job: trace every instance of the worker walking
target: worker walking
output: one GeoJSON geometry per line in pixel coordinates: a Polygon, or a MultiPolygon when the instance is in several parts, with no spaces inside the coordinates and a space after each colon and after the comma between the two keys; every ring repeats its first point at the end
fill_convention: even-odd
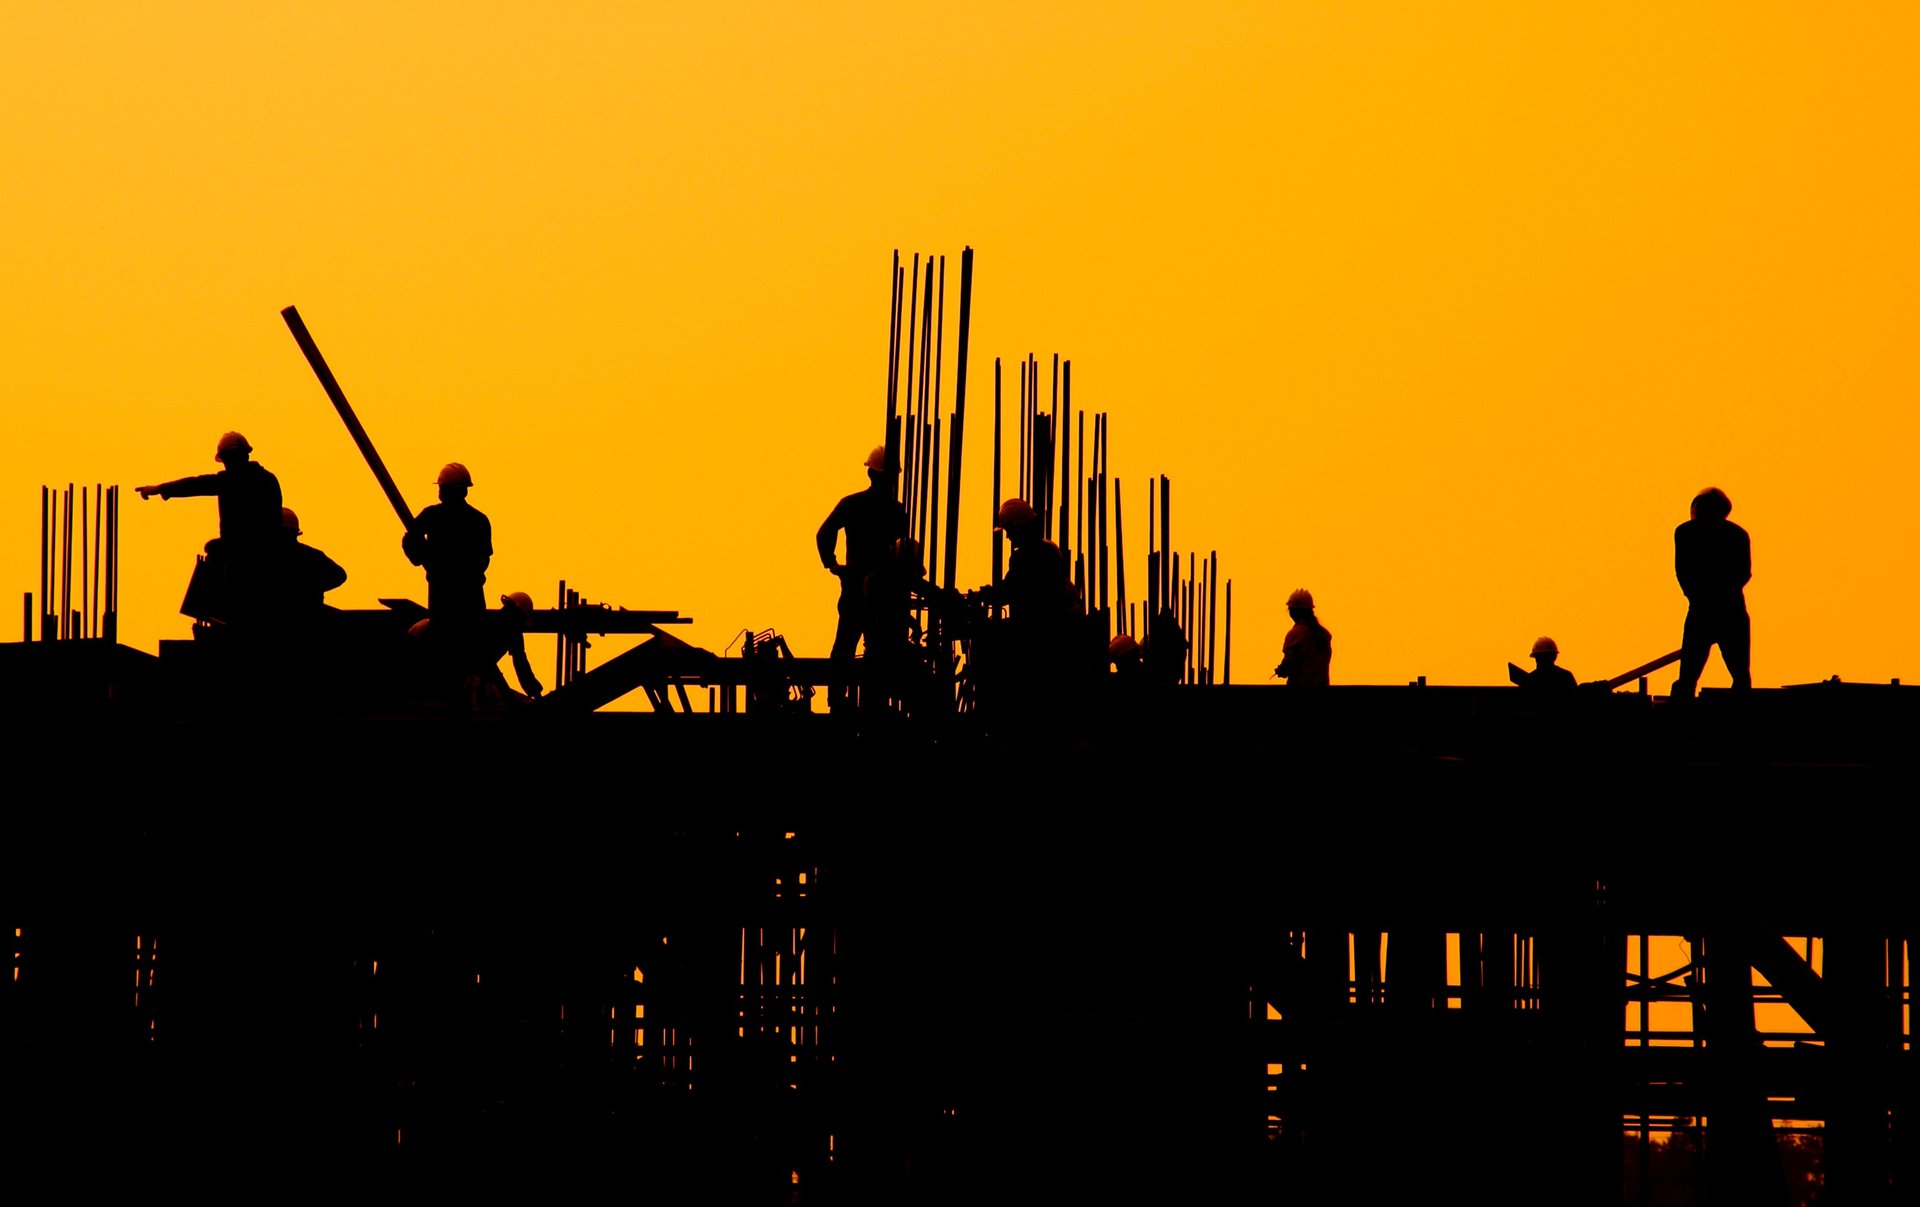
{"type": "Polygon", "coordinates": [[[869,482],[867,489],[841,498],[816,533],[816,545],[823,567],[840,579],[838,622],[829,658],[835,679],[828,698],[833,712],[846,710],[854,698],[851,684],[854,655],[864,639],[870,652],[880,644],[866,596],[867,577],[884,566],[892,556],[896,541],[905,536],[907,525],[905,509],[895,496],[895,481],[899,468],[882,445],[870,452],[864,462],[869,482]],[[845,533],[845,561],[835,558],[841,532],[845,533]]]}
{"type": "Polygon", "coordinates": [[[277,477],[249,457],[254,449],[240,432],[228,431],[217,440],[216,457],[223,467],[220,471],[135,488],[143,501],[157,494],[163,499],[212,496],[218,500],[219,536],[205,544],[206,560],[197,567],[182,610],[200,620],[235,621],[256,614],[270,590],[271,564],[279,548],[281,492],[277,477]]]}
{"type": "Polygon", "coordinates": [[[1306,589],[1295,589],[1287,600],[1288,612],[1294,623],[1283,641],[1283,659],[1274,672],[1292,687],[1326,687],[1330,682],[1331,632],[1317,619],[1313,597],[1306,589]]]}
{"type": "Polygon", "coordinates": [[[1698,492],[1691,504],[1691,518],[1675,528],[1675,575],[1690,604],[1684,625],[1679,676],[1671,693],[1674,699],[1692,699],[1712,646],[1718,645],[1736,691],[1750,690],[1750,620],[1744,597],[1744,587],[1751,577],[1750,534],[1728,519],[1732,505],[1727,495],[1715,486],[1698,492]]]}
{"type": "Polygon", "coordinates": [[[448,463],[436,478],[440,501],[421,510],[403,538],[403,551],[412,564],[425,567],[428,586],[428,613],[434,620],[459,625],[474,625],[486,610],[484,591],[485,575],[493,551],[490,519],[465,500],[473,484],[469,471],[460,463],[448,463]]]}
{"type": "Polygon", "coordinates": [[[1531,654],[1536,668],[1531,672],[1523,672],[1523,677],[1517,685],[1534,692],[1557,692],[1574,689],[1578,686],[1576,678],[1571,672],[1556,664],[1559,652],[1556,642],[1550,637],[1542,636],[1533,643],[1531,654]]]}

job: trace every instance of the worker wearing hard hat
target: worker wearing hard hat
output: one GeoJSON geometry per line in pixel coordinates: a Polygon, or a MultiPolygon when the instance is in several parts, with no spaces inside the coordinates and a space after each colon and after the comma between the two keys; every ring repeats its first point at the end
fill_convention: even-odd
{"type": "Polygon", "coordinates": [[[865,458],[868,488],[840,499],[816,533],[816,548],[823,567],[840,579],[837,628],[829,657],[838,679],[829,692],[830,708],[839,713],[852,703],[851,671],[855,654],[864,638],[870,649],[875,643],[870,612],[866,600],[866,576],[883,566],[892,555],[895,542],[906,535],[906,512],[895,493],[898,465],[884,446],[875,447],[865,458]],[[835,556],[842,532],[846,536],[844,561],[835,556]]]}
{"type": "Polygon", "coordinates": [[[280,513],[280,548],[276,563],[277,609],[290,618],[310,617],[325,608],[325,593],[343,585],[347,578],[347,572],[322,551],[300,541],[302,533],[298,516],[292,509],[282,507],[280,513]]]}
{"type": "Polygon", "coordinates": [[[158,494],[162,499],[213,496],[218,500],[219,537],[206,543],[207,560],[196,571],[183,611],[197,619],[231,621],[254,612],[262,602],[269,577],[267,564],[276,551],[280,525],[281,489],[276,476],[251,459],[252,446],[241,433],[229,431],[218,439],[215,457],[223,467],[220,471],[135,488],[143,500],[158,494]]]}
{"type": "Polygon", "coordinates": [[[1575,676],[1565,668],[1557,665],[1559,652],[1556,642],[1550,637],[1542,636],[1533,643],[1531,655],[1535,663],[1535,670],[1524,674],[1524,678],[1519,681],[1519,685],[1531,691],[1555,692],[1574,689],[1578,686],[1575,676]]]}
{"type": "Polygon", "coordinates": [[[488,615],[489,624],[484,629],[480,660],[483,665],[482,674],[497,688],[511,698],[505,678],[498,666],[501,657],[510,657],[516,677],[525,696],[538,699],[544,691],[530,664],[524,641],[524,634],[535,609],[529,593],[515,590],[500,597],[500,607],[488,615]]]}
{"type": "Polygon", "coordinates": [[[463,623],[475,621],[486,611],[484,588],[486,572],[493,551],[491,526],[488,517],[465,500],[474,480],[465,466],[456,462],[445,465],[436,479],[440,501],[421,510],[402,539],[403,551],[411,563],[426,568],[429,615],[435,619],[463,623]]]}
{"type": "Polygon", "coordinates": [[[1675,574],[1690,604],[1684,626],[1679,676],[1671,692],[1674,699],[1692,699],[1712,646],[1717,644],[1736,690],[1750,689],[1751,628],[1743,591],[1751,576],[1751,547],[1749,533],[1728,519],[1732,505],[1726,493],[1711,486],[1697,494],[1690,505],[1691,518],[1675,528],[1675,574]]]}
{"type": "Polygon", "coordinates": [[[1014,498],[1006,500],[996,514],[995,527],[1005,532],[1012,546],[1007,572],[997,591],[990,591],[989,598],[1009,605],[1009,620],[1035,631],[1054,629],[1066,621],[1078,607],[1066,558],[1056,543],[1042,536],[1042,519],[1025,499],[1014,498]]]}
{"type": "Polygon", "coordinates": [[[1274,672],[1292,687],[1326,687],[1330,682],[1331,633],[1317,618],[1313,597],[1306,589],[1295,589],[1287,600],[1288,613],[1294,623],[1283,641],[1283,659],[1274,672]]]}

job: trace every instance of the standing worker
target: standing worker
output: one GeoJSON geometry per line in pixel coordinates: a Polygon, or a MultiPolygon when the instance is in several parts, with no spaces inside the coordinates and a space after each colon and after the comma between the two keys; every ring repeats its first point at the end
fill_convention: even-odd
{"type": "Polygon", "coordinates": [[[465,501],[473,483],[469,471],[461,463],[449,463],[440,471],[437,481],[440,502],[422,509],[403,538],[403,551],[412,564],[425,567],[428,586],[428,613],[433,619],[464,627],[472,626],[487,609],[484,599],[485,574],[493,551],[489,518],[465,501]]]}
{"type": "Polygon", "coordinates": [[[1712,646],[1718,645],[1736,691],[1750,690],[1750,619],[1744,599],[1744,587],[1751,577],[1750,534],[1729,519],[1732,503],[1718,487],[1709,487],[1693,497],[1690,519],[1675,528],[1675,574],[1690,604],[1684,626],[1679,677],[1671,693],[1674,699],[1692,699],[1712,646]]]}
{"type": "Polygon", "coordinates": [[[1331,633],[1317,619],[1313,597],[1305,588],[1292,591],[1287,601],[1288,612],[1294,623],[1283,641],[1283,658],[1275,673],[1293,687],[1324,687],[1330,685],[1331,633]]]}
{"type": "Polygon", "coordinates": [[[906,511],[895,495],[897,468],[882,445],[873,449],[864,462],[870,485],[864,490],[844,497],[837,503],[816,533],[816,548],[824,568],[840,579],[838,622],[830,656],[835,681],[829,693],[830,709],[840,713],[852,703],[851,672],[856,649],[865,637],[869,652],[877,647],[872,616],[864,595],[867,576],[885,565],[893,555],[895,542],[906,535],[906,511]],[[845,533],[845,562],[836,560],[836,544],[843,529],[845,533]]]}
{"type": "Polygon", "coordinates": [[[199,619],[233,620],[255,612],[268,583],[280,536],[281,490],[276,476],[249,458],[253,448],[242,434],[230,430],[217,441],[216,458],[224,467],[219,471],[135,488],[143,501],[156,494],[163,498],[216,496],[218,504],[220,536],[206,543],[207,561],[197,570],[182,610],[199,619]]]}

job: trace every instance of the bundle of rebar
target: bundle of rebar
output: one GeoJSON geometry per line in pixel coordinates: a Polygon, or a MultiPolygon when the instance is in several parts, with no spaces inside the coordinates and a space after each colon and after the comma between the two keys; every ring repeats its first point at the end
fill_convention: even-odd
{"type": "Polygon", "coordinates": [[[99,639],[117,641],[120,524],[119,487],[97,484],[91,489],[69,483],[65,489],[41,487],[40,518],[41,532],[38,609],[32,592],[23,596],[23,641],[34,641],[34,616],[38,615],[39,641],[99,639]],[[74,594],[77,551],[78,597],[74,594]]]}

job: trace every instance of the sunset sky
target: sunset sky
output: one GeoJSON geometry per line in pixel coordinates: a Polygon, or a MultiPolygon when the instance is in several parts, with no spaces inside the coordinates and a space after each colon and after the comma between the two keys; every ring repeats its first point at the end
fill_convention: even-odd
{"type": "Polygon", "coordinates": [[[176,609],[197,549],[216,529],[211,500],[138,501],[132,486],[211,470],[220,432],[244,431],[318,545],[350,571],[336,607],[425,593],[394,516],[278,316],[297,304],[414,509],[446,460],[468,464],[497,538],[489,594],[524,588],[545,605],[562,577],[593,599],[695,616],[682,636],[719,651],[743,628],[781,630],[801,655],[827,652],[837,585],[817,564],[812,535],[881,435],[891,252],[976,259],[962,582],[988,577],[993,357],[1071,357],[1077,406],[1111,414],[1113,470],[1129,490],[1129,587],[1145,580],[1145,480],[1173,478],[1176,546],[1217,551],[1235,590],[1234,681],[1273,681],[1291,588],[1310,587],[1333,634],[1335,683],[1494,683],[1546,633],[1579,678],[1605,678],[1678,646],[1683,614],[1670,537],[1697,489],[1719,484],[1752,536],[1755,683],[1920,678],[1915,468],[1920,352],[1920,9],[1909,5],[1381,3],[828,5],[95,3],[10,4],[0,51],[0,381],[0,564],[13,599],[36,588],[38,486],[106,482],[126,487],[121,635],[142,649],[189,631],[176,609]]]}

